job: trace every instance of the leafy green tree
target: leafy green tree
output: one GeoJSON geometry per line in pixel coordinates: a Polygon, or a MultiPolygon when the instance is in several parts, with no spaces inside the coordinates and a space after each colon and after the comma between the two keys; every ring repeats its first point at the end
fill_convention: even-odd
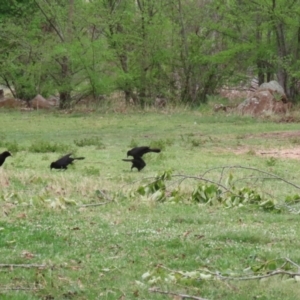
{"type": "Polygon", "coordinates": [[[297,90],[299,58],[299,48],[300,44],[299,31],[300,3],[298,0],[287,2],[283,0],[275,0],[262,2],[241,0],[232,0],[227,2],[221,1],[215,1],[213,6],[218,8],[218,13],[222,20],[222,29],[219,25],[218,31],[231,42],[232,49],[238,50],[239,56],[245,58],[240,64],[240,69],[245,74],[245,70],[250,67],[255,69],[260,84],[275,77],[284,89],[288,97],[292,99],[296,96],[297,90]]]}
{"type": "Polygon", "coordinates": [[[36,36],[32,34],[32,23],[27,22],[30,15],[34,20],[35,16],[35,12],[31,0],[27,1],[12,1],[5,0],[1,3],[0,22],[0,76],[2,83],[7,85],[15,96],[29,101],[36,93],[35,81],[34,77],[38,76],[35,70],[37,66],[32,58],[34,57],[37,59],[39,55],[38,50],[34,48],[30,41],[31,38],[36,39],[36,36]]]}
{"type": "Polygon", "coordinates": [[[133,1],[111,0],[49,0],[4,0],[0,14],[0,81],[10,87],[17,97],[29,100],[37,93],[44,95],[59,94],[61,108],[66,108],[84,97],[90,97],[103,102],[101,95],[121,90],[127,103],[151,104],[157,96],[192,104],[205,103],[208,94],[214,94],[224,84],[239,83],[241,79],[246,78],[253,72],[257,75],[260,83],[275,78],[279,81],[290,98],[297,97],[299,76],[300,36],[299,32],[300,0],[289,1],[288,6],[285,0],[275,0],[259,2],[252,0],[194,0],[190,1],[178,0],[139,0],[133,1]]]}

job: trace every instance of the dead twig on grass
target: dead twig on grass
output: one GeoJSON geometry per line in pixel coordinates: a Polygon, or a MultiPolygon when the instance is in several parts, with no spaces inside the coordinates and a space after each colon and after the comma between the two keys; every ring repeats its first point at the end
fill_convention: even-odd
{"type": "Polygon", "coordinates": [[[180,297],[183,299],[187,299],[202,300],[208,300],[208,299],[196,296],[192,296],[192,295],[176,293],[168,291],[164,291],[154,288],[150,288],[149,291],[153,293],[158,293],[162,294],[175,296],[180,297]]]}
{"type": "Polygon", "coordinates": [[[174,174],[176,175],[172,175],[172,177],[182,177],[182,182],[187,179],[193,179],[203,181],[209,183],[214,184],[220,187],[226,191],[234,194],[232,191],[222,184],[221,184],[209,179],[207,179],[201,176],[202,177],[194,176],[179,174],[174,174]]]}
{"type": "Polygon", "coordinates": [[[110,203],[114,201],[115,200],[107,195],[107,194],[100,190],[95,191],[99,194],[101,194],[101,196],[99,195],[96,196],[101,199],[102,198],[103,198],[109,201],[97,203],[91,204],[80,205],[80,207],[86,207],[99,206],[104,205],[110,203]]]}
{"type": "Polygon", "coordinates": [[[1,287],[0,285],[0,290],[4,290],[19,291],[38,291],[42,289],[36,288],[31,288],[15,287],[9,288],[5,287],[1,287]]]}
{"type": "Polygon", "coordinates": [[[241,169],[250,170],[265,174],[266,175],[271,176],[271,178],[279,180],[284,182],[298,189],[300,189],[300,186],[297,185],[277,175],[252,167],[243,166],[235,165],[237,166],[232,165],[234,166],[228,166],[218,167],[212,168],[204,172],[201,177],[203,177],[208,173],[214,170],[221,169],[222,169],[222,175],[225,168],[226,169],[241,169]]]}
{"type": "Polygon", "coordinates": [[[80,207],[86,207],[99,206],[107,204],[113,202],[111,201],[106,201],[108,202],[104,202],[92,204],[81,205],[80,207]]]}
{"type": "Polygon", "coordinates": [[[298,273],[290,272],[278,269],[274,271],[263,275],[251,276],[240,277],[228,276],[224,276],[220,274],[216,273],[210,272],[209,273],[222,280],[235,280],[239,281],[252,280],[256,280],[271,277],[277,275],[288,275],[292,277],[296,276],[300,276],[300,273],[298,273]]]}
{"type": "Polygon", "coordinates": [[[0,268],[35,268],[44,269],[48,267],[51,267],[46,265],[32,264],[0,264],[0,268]]]}
{"type": "MultiPolygon", "coordinates": [[[[100,190],[97,190],[97,192],[101,194],[101,196],[107,200],[109,201],[107,202],[111,202],[114,200],[107,195],[107,194],[100,190]]],[[[98,198],[101,198],[99,196],[98,194],[98,198]]]]}
{"type": "Polygon", "coordinates": [[[300,265],[297,264],[288,258],[283,258],[287,261],[285,262],[288,262],[297,267],[300,272],[300,265]]]}
{"type": "MultiPolygon", "coordinates": [[[[278,275],[287,275],[291,277],[294,277],[299,276],[300,278],[300,265],[299,265],[288,258],[280,258],[275,260],[284,260],[284,262],[281,266],[281,267],[273,271],[267,272],[266,274],[262,274],[251,276],[253,275],[245,276],[224,276],[219,272],[213,272],[207,269],[204,269],[203,272],[211,275],[214,276],[208,279],[209,280],[213,280],[214,278],[219,280],[230,281],[239,281],[254,280],[258,280],[271,277],[278,275]],[[288,263],[289,263],[298,269],[298,272],[287,271],[282,269],[288,263]]],[[[168,271],[172,273],[177,273],[181,274],[183,272],[178,270],[173,270],[165,266],[161,265],[159,267],[168,271]]]]}

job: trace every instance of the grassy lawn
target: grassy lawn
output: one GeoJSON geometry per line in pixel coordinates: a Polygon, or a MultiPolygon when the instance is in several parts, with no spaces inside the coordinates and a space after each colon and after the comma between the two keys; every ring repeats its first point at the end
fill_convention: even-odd
{"type": "MultiPolygon", "coordinates": [[[[277,270],[283,265],[283,270],[298,271],[292,264],[284,264],[286,257],[300,265],[299,215],[284,209],[278,214],[276,210],[266,211],[254,205],[227,208],[222,204],[206,205],[190,201],[190,195],[200,181],[188,178],[180,184],[181,201],[158,201],[153,197],[139,195],[136,191],[139,186],[151,182],[158,173],[171,170],[173,175],[199,176],[208,170],[206,178],[215,182],[226,182],[230,173],[238,187],[249,186],[262,195],[267,195],[280,203],[286,196],[300,193],[290,182],[300,186],[298,160],[286,158],[267,157],[258,153],[300,147],[300,132],[298,123],[281,123],[223,114],[210,114],[197,111],[110,113],[26,113],[2,111],[0,115],[0,151],[10,150],[13,154],[0,169],[0,263],[10,266],[0,266],[0,299],[9,299],[183,299],[178,296],[148,291],[152,287],[160,291],[191,295],[208,299],[300,299],[299,277],[280,275],[252,280],[237,280],[237,277],[256,276],[277,270]],[[162,148],[161,154],[152,153],[145,156],[147,166],[140,172],[130,170],[130,163],[122,161],[129,149],[137,145],[149,145],[162,148]],[[49,170],[50,163],[68,152],[87,157],[82,161],[78,161],[66,171],[49,170]],[[260,172],[241,168],[223,169],[218,167],[237,165],[261,170],[288,181],[275,180],[260,172]],[[221,280],[218,274],[229,277],[234,280],[221,280]],[[27,268],[11,266],[15,264],[27,265],[27,268]],[[85,206],[100,202],[105,204],[97,206],[85,206]]],[[[174,176],[166,185],[169,192],[178,187],[178,177],[174,176]]]]}

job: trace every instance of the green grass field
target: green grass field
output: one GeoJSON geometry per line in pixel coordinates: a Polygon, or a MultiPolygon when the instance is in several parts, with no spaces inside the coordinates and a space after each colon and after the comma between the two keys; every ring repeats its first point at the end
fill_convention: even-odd
{"type": "Polygon", "coordinates": [[[300,148],[300,132],[298,123],[280,123],[232,115],[206,113],[202,111],[174,111],[165,112],[91,113],[74,112],[69,114],[61,112],[0,112],[0,151],[10,150],[13,154],[0,169],[0,299],[15,299],[183,299],[179,294],[185,294],[196,299],[300,299],[299,276],[289,276],[283,272],[297,272],[300,261],[300,234],[298,208],[296,201],[293,210],[265,210],[257,205],[238,205],[230,209],[223,203],[202,204],[191,200],[191,194],[202,180],[187,178],[181,183],[175,175],[200,176],[207,171],[206,179],[224,184],[231,175],[237,190],[246,186],[280,204],[289,196],[300,195],[299,160],[281,157],[267,157],[258,153],[300,148]],[[162,148],[161,154],[152,153],[145,156],[147,166],[140,172],[130,170],[130,164],[122,161],[129,149],[137,145],[149,145],[162,148]],[[139,187],[155,180],[155,175],[172,170],[173,177],[166,182],[166,202],[149,194],[142,196],[136,192],[139,187]],[[77,162],[66,171],[49,170],[50,163],[68,152],[87,158],[77,162]],[[179,194],[177,201],[168,201],[173,190],[179,194]],[[254,169],[235,168],[225,170],[220,167],[237,165],[254,169]],[[279,176],[274,179],[256,169],[279,176]],[[284,270],[279,275],[271,276],[274,271],[284,270]],[[262,279],[248,279],[256,276],[266,276],[262,279]]]}

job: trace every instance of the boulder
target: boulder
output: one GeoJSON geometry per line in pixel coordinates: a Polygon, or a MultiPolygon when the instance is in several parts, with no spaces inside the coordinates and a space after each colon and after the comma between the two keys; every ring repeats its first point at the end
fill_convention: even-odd
{"type": "Polygon", "coordinates": [[[288,102],[284,94],[278,92],[270,89],[260,89],[250,97],[245,100],[245,101],[238,105],[237,109],[240,113],[244,114],[248,114],[256,116],[261,115],[265,115],[285,113],[290,109],[292,105],[291,102],[288,102]],[[280,99],[277,98],[280,96],[280,99]]]}
{"type": "Polygon", "coordinates": [[[50,96],[46,99],[51,105],[55,106],[59,106],[59,97],[53,96],[52,95],[50,96]]]}
{"type": "Polygon", "coordinates": [[[270,90],[268,89],[278,92],[280,94],[285,95],[284,90],[282,87],[277,81],[274,80],[266,83],[262,83],[258,88],[258,90],[270,90]]]}
{"type": "Polygon", "coordinates": [[[29,106],[34,109],[50,109],[56,106],[56,102],[53,101],[49,101],[44,98],[44,97],[39,94],[38,94],[30,101],[29,102],[29,106]]]}

